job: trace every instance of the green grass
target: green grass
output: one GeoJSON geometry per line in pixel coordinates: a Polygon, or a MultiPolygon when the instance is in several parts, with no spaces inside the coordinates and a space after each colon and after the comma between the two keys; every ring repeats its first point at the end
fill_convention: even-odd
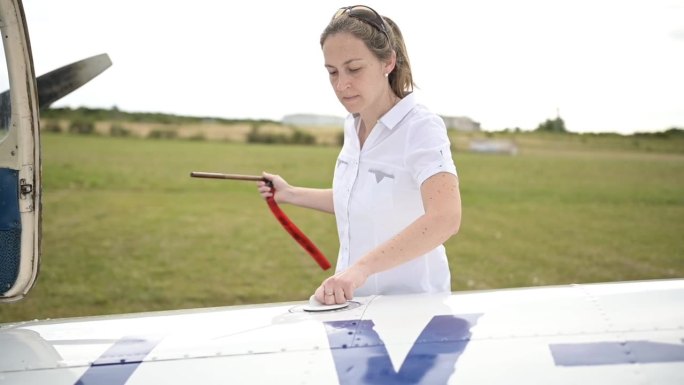
{"type": "MultiPolygon", "coordinates": [[[[265,170],[282,174],[293,184],[327,188],[338,149],[333,147],[249,145],[234,143],[171,140],[167,141],[47,134],[43,136],[43,239],[41,272],[36,287],[22,302],[0,305],[0,322],[17,320],[296,300],[304,300],[327,275],[278,225],[250,182],[221,181],[189,178],[191,170],[255,174],[265,170]]],[[[684,277],[684,150],[645,139],[637,148],[631,138],[611,138],[609,147],[590,140],[585,148],[580,141],[530,136],[521,139],[522,152],[515,157],[456,152],[464,210],[461,232],[447,242],[454,290],[514,287],[534,285],[684,277]]],[[[335,264],[337,241],[333,216],[285,205],[283,209],[335,264]]]]}

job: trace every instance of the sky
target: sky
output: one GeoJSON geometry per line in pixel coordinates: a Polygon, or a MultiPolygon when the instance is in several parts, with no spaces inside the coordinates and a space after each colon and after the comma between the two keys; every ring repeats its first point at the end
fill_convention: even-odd
{"type": "MultiPolygon", "coordinates": [[[[410,58],[419,102],[440,115],[470,117],[488,131],[509,128],[534,129],[542,122],[560,115],[571,132],[657,132],[673,127],[684,128],[684,0],[428,0],[416,1],[370,0],[365,3],[395,21],[402,30],[410,58]]],[[[132,112],[157,112],[194,116],[280,120],[285,115],[303,113],[342,116],[348,114],[334,96],[325,68],[319,42],[320,34],[337,8],[353,3],[326,0],[312,1],[253,0],[241,2],[214,0],[23,0],[37,76],[67,64],[99,53],[107,53],[114,64],[100,76],[52,106],[61,107],[117,108],[132,112]]]]}

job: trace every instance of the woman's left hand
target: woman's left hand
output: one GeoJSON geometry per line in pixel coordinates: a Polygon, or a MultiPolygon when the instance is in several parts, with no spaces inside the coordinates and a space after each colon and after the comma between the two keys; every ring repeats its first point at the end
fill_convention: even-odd
{"type": "Polygon", "coordinates": [[[328,305],[337,304],[342,304],[349,300],[353,300],[354,290],[365,283],[369,274],[357,265],[353,265],[343,272],[336,274],[326,279],[316,290],[314,294],[315,298],[322,304],[328,305]]]}

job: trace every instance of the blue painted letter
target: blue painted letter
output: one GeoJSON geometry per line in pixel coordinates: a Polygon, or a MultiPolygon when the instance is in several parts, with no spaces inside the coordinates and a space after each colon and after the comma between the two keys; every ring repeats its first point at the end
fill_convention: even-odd
{"type": "Polygon", "coordinates": [[[395,371],[392,365],[384,343],[373,329],[374,325],[372,320],[334,321],[325,323],[333,357],[341,384],[417,384],[421,383],[438,384],[445,384],[454,372],[456,362],[465,349],[470,339],[470,328],[475,325],[480,315],[441,315],[433,317],[413,345],[399,371],[395,371]]]}

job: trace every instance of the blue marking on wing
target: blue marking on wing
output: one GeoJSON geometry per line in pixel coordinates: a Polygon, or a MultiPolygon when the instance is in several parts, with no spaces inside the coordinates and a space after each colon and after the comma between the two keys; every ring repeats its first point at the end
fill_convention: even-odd
{"type": "Polygon", "coordinates": [[[74,385],[92,385],[97,384],[120,385],[124,385],[149,353],[159,342],[162,338],[150,338],[124,337],[118,341],[106,351],[92,364],[74,385]]]}
{"type": "Polygon", "coordinates": [[[480,315],[440,315],[432,318],[413,345],[398,372],[393,367],[384,343],[374,329],[373,320],[332,321],[325,323],[327,333],[340,384],[417,384],[421,383],[446,384],[454,371],[456,362],[465,349],[471,337],[470,329],[475,325],[480,315]]]}
{"type": "Polygon", "coordinates": [[[619,341],[614,342],[571,343],[561,344],[553,344],[549,345],[556,366],[591,366],[600,365],[661,363],[668,362],[684,362],[684,345],[671,344],[649,341],[619,341]]]}

